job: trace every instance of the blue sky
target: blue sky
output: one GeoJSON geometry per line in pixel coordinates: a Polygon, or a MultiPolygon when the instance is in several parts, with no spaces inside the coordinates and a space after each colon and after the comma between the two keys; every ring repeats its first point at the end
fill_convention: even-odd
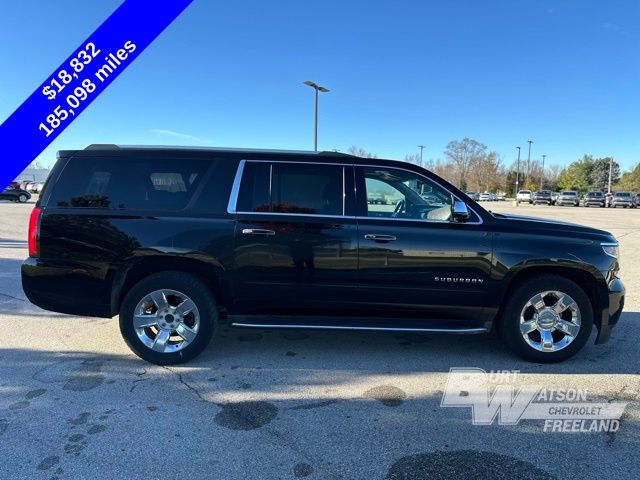
{"type": "MultiPolygon", "coordinates": [[[[353,144],[387,158],[403,158],[406,153],[418,153],[417,144],[426,144],[425,158],[440,158],[448,141],[469,136],[497,151],[508,165],[513,161],[518,144],[526,154],[527,139],[534,139],[532,158],[546,154],[548,163],[567,164],[586,153],[598,156],[612,155],[626,170],[640,161],[640,2],[580,0],[430,1],[230,1],[196,0],[37,160],[51,165],[57,149],[82,148],[90,143],[172,144],[303,149],[313,148],[313,91],[301,83],[308,78],[332,90],[320,98],[319,148],[345,150],[353,144]]],[[[55,4],[32,0],[2,1],[0,12],[0,122],[6,118],[121,2],[115,0],[85,1],[57,0],[55,4]]]]}

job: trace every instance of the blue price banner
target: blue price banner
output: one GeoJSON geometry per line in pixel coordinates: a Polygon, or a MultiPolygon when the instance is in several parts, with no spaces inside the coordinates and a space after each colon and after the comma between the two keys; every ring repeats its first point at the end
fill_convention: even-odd
{"type": "Polygon", "coordinates": [[[0,188],[8,185],[143,51],[193,0],[170,0],[159,2],[152,0],[125,0],[123,4],[104,22],[36,89],[0,127],[0,144],[3,148],[3,159],[0,174],[0,188]]]}

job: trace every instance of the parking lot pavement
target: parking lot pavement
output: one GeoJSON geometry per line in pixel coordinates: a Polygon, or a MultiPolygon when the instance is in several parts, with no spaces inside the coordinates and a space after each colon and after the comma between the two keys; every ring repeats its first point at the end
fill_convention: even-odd
{"type": "Polygon", "coordinates": [[[328,479],[511,478],[637,478],[640,463],[639,352],[640,299],[640,210],[624,210],[519,206],[501,202],[484,204],[495,211],[551,217],[611,230],[621,241],[622,276],[627,288],[627,307],[609,343],[597,346],[590,342],[577,356],[559,365],[541,365],[522,362],[505,350],[495,336],[439,336],[334,332],[224,330],[201,357],[186,366],[163,368],[145,363],[129,352],[120,337],[116,321],[51,314],[28,304],[20,287],[19,266],[26,253],[25,235],[30,205],[0,203],[0,356],[0,478],[22,479],[185,478],[253,479],[290,478],[328,479]],[[586,389],[591,400],[629,402],[617,433],[543,433],[541,421],[523,421],[516,425],[473,426],[467,408],[440,408],[440,403],[450,367],[478,367],[487,370],[521,370],[520,383],[555,388],[586,389]]]}

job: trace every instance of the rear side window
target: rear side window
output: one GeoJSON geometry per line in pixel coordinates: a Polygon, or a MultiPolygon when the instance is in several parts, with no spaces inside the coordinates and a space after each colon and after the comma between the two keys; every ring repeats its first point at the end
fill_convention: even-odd
{"type": "Polygon", "coordinates": [[[237,203],[237,212],[264,212],[330,215],[343,216],[343,166],[334,165],[254,162],[248,162],[245,166],[237,203]]]}
{"type": "Polygon", "coordinates": [[[69,161],[53,190],[50,205],[59,207],[78,208],[131,209],[149,210],[154,209],[178,210],[183,208],[189,203],[209,164],[205,161],[164,159],[160,160],[147,159],[139,160],[88,158],[77,158],[69,161]]]}

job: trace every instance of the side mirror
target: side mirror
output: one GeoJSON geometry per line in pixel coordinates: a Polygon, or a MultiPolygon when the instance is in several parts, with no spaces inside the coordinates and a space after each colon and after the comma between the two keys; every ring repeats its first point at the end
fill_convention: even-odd
{"type": "Polygon", "coordinates": [[[454,222],[458,222],[463,223],[467,221],[470,217],[469,211],[465,202],[461,201],[462,200],[455,199],[453,203],[452,210],[452,218],[454,222]]]}

